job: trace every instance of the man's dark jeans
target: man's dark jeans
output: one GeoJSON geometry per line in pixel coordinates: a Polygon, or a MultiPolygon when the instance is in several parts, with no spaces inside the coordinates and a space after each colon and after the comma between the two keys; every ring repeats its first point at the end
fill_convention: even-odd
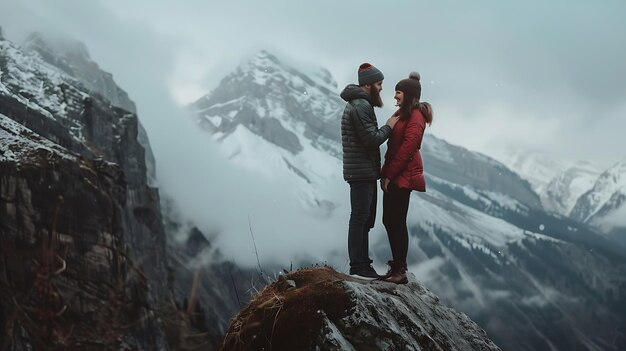
{"type": "Polygon", "coordinates": [[[377,198],[377,183],[374,179],[373,181],[360,181],[350,182],[350,190],[351,212],[349,223],[348,242],[348,250],[351,268],[356,268],[367,267],[373,262],[369,257],[369,242],[368,238],[370,229],[374,227],[376,214],[377,198]]]}

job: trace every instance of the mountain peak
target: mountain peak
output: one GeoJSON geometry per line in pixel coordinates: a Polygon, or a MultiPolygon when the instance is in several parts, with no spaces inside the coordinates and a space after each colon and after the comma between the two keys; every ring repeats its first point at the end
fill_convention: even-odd
{"type": "Polygon", "coordinates": [[[85,87],[87,91],[99,93],[107,99],[114,105],[130,112],[136,113],[136,108],[134,102],[130,100],[127,93],[117,85],[113,78],[112,74],[101,69],[97,63],[91,59],[89,52],[85,44],[79,41],[67,37],[44,34],[38,32],[34,32],[27,37],[23,44],[24,51],[36,55],[47,64],[52,66],[78,81],[85,87]]]}
{"type": "Polygon", "coordinates": [[[255,56],[255,58],[263,59],[267,59],[275,61],[278,61],[278,59],[272,54],[268,51],[264,49],[261,49],[255,56]]]}
{"type": "Polygon", "coordinates": [[[246,68],[251,69],[249,68],[261,69],[274,68],[283,64],[280,61],[277,57],[265,50],[261,50],[252,57],[244,66],[246,68]]]}
{"type": "Polygon", "coordinates": [[[339,151],[333,141],[339,141],[339,117],[344,105],[333,86],[334,81],[328,71],[318,70],[309,73],[285,63],[266,50],[261,50],[224,78],[210,94],[201,98],[192,105],[192,109],[198,114],[198,121],[204,128],[220,135],[230,135],[242,127],[270,142],[294,154],[301,152],[308,143],[314,148],[331,152],[338,157],[339,151]]]}
{"type": "Polygon", "coordinates": [[[39,32],[33,32],[23,41],[23,46],[26,51],[32,51],[39,52],[47,62],[49,61],[47,55],[49,55],[57,57],[64,56],[85,61],[91,61],[91,57],[85,44],[76,40],[64,37],[57,37],[43,34],[39,32]]]}
{"type": "Polygon", "coordinates": [[[626,187],[626,159],[618,162],[612,166],[603,173],[601,174],[600,178],[607,178],[609,182],[620,188],[626,187]]]}
{"type": "MultiPolygon", "coordinates": [[[[626,160],[621,160],[600,174],[592,188],[589,191],[579,198],[569,216],[582,221],[589,221],[599,212],[605,213],[610,212],[606,207],[610,204],[610,200],[617,194],[626,194],[626,160]]],[[[613,210],[617,209],[618,205],[613,210]]]]}

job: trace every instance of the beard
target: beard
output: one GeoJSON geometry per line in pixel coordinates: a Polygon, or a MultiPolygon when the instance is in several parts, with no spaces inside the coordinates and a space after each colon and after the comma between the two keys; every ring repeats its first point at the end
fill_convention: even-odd
{"type": "Polygon", "coordinates": [[[380,95],[380,90],[376,88],[376,87],[372,85],[370,92],[370,101],[373,107],[383,107],[384,104],[380,95]]]}

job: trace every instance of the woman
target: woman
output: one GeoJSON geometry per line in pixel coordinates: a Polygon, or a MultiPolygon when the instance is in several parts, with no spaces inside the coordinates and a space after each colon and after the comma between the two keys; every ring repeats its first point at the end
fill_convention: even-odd
{"type": "Polygon", "coordinates": [[[384,192],[383,199],[383,223],[387,231],[393,257],[393,260],[388,262],[390,270],[382,279],[388,282],[405,285],[408,281],[406,275],[407,265],[406,260],[408,249],[408,232],[406,222],[411,190],[425,192],[425,180],[423,174],[423,168],[420,150],[422,139],[426,125],[432,123],[432,108],[430,104],[425,102],[420,102],[421,91],[420,76],[417,72],[412,72],[407,79],[401,80],[396,86],[395,99],[399,107],[396,113],[400,118],[390,136],[384,164],[381,171],[381,187],[384,192]]]}

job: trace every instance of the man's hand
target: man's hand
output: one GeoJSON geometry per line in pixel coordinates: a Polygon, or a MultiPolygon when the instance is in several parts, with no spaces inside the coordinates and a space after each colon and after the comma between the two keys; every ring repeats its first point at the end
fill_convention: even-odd
{"type": "Polygon", "coordinates": [[[386,178],[382,178],[381,181],[381,189],[385,192],[387,191],[390,180],[386,178]]]}
{"type": "Polygon", "coordinates": [[[396,123],[398,122],[399,118],[399,117],[394,114],[393,116],[388,119],[386,123],[389,127],[393,129],[396,123]]]}

